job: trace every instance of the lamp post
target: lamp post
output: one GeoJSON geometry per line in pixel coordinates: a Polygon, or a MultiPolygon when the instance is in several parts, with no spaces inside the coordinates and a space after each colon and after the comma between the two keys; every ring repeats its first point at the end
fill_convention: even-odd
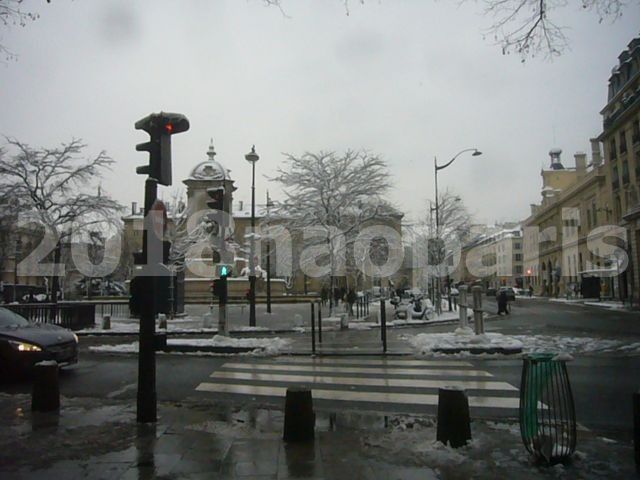
{"type": "Polygon", "coordinates": [[[259,160],[259,156],[255,153],[255,144],[252,148],[251,152],[245,155],[246,160],[251,163],[252,167],[251,205],[251,224],[250,253],[249,265],[250,269],[249,279],[250,289],[250,326],[256,326],[255,298],[256,296],[255,257],[255,176],[255,163],[259,160]]]}
{"type": "Polygon", "coordinates": [[[20,237],[17,237],[15,242],[14,263],[14,275],[13,298],[14,304],[17,300],[18,275],[18,260],[21,253],[22,241],[20,237]]]}
{"type": "MultiPolygon", "coordinates": [[[[267,296],[267,313],[271,313],[271,269],[270,258],[271,254],[270,245],[270,238],[267,238],[266,266],[267,274],[266,292],[267,296]]],[[[269,210],[273,205],[270,199],[268,191],[267,190],[266,201],[266,205],[267,221],[270,222],[269,210]]]]}
{"type": "MultiPolygon", "coordinates": [[[[477,148],[467,148],[457,153],[453,158],[443,165],[438,165],[436,156],[434,159],[435,199],[436,235],[438,239],[440,237],[439,224],[439,210],[438,187],[437,175],[439,170],[443,170],[449,166],[462,154],[468,152],[473,152],[471,156],[478,156],[482,154],[477,148]]],[[[437,303],[436,307],[438,312],[441,312],[440,295],[440,276],[437,274],[437,283],[438,287],[436,299],[437,303]]],[[[447,284],[449,304],[449,311],[452,310],[450,290],[450,283],[448,280],[447,284]]],[[[440,255],[438,255],[438,260],[440,260],[440,255]]],[[[437,248],[440,248],[439,243],[437,248]]]]}

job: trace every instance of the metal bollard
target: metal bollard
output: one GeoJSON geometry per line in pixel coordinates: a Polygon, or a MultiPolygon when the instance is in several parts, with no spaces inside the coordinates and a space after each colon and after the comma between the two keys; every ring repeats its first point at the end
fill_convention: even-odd
{"type": "Polygon", "coordinates": [[[459,286],[459,318],[460,328],[468,328],[467,305],[467,291],[468,287],[465,285],[459,286]]]}
{"type": "Polygon", "coordinates": [[[439,389],[438,396],[437,427],[437,440],[446,445],[448,444],[454,448],[459,448],[467,444],[471,439],[470,418],[468,398],[466,394],[465,390],[454,387],[444,387],[439,389]]]}
{"type": "Polygon", "coordinates": [[[167,328],[167,318],[165,314],[158,314],[158,328],[166,330],[167,328]]]}
{"type": "Polygon", "coordinates": [[[59,380],[58,373],[59,368],[57,362],[53,361],[43,361],[36,364],[33,370],[33,383],[31,407],[33,411],[45,412],[59,409],[60,405],[59,380]]]}
{"type": "MultiPolygon", "coordinates": [[[[314,356],[316,352],[315,337],[315,309],[314,311],[315,306],[313,302],[311,304],[311,324],[312,346],[312,353],[314,356]]],[[[320,303],[318,306],[318,310],[320,310],[320,303]]]]}
{"type": "Polygon", "coordinates": [[[474,318],[475,334],[478,335],[484,334],[484,327],[482,305],[482,288],[479,286],[473,286],[472,289],[474,318]]]}
{"type": "Polygon", "coordinates": [[[102,319],[102,325],[101,325],[103,330],[110,330],[111,328],[111,316],[109,315],[104,315],[102,319]]]}
{"type": "Polygon", "coordinates": [[[634,438],[635,458],[636,470],[640,475],[640,391],[633,393],[633,404],[634,426],[634,438]]]}
{"type": "Polygon", "coordinates": [[[386,311],[385,300],[381,298],[380,302],[381,316],[381,338],[383,345],[383,353],[386,353],[387,349],[386,325],[386,311]]]}
{"type": "Polygon", "coordinates": [[[320,304],[318,307],[318,343],[322,345],[322,314],[320,304]]]}

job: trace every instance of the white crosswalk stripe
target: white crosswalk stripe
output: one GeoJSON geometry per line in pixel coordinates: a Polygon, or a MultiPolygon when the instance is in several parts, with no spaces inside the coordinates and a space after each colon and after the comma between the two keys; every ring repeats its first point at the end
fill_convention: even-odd
{"type": "Polygon", "coordinates": [[[201,383],[195,390],[202,392],[260,397],[285,397],[287,386],[304,385],[312,388],[313,398],[319,400],[351,402],[365,402],[369,408],[375,408],[378,403],[387,411],[395,406],[401,411],[408,407],[436,406],[438,402],[438,389],[449,386],[468,390],[470,408],[498,409],[516,411],[519,405],[518,389],[509,383],[494,380],[489,372],[475,369],[469,362],[450,360],[383,359],[375,358],[316,358],[303,357],[298,358],[250,362],[229,361],[210,375],[210,381],[201,383]]]}

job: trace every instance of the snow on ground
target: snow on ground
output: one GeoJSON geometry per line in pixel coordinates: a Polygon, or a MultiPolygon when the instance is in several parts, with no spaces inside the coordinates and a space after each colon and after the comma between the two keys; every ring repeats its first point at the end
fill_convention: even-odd
{"type": "Polygon", "coordinates": [[[285,350],[287,350],[291,343],[291,339],[282,339],[278,337],[270,338],[233,338],[220,335],[216,335],[212,338],[208,339],[171,339],[167,341],[167,345],[187,345],[201,347],[225,347],[252,348],[261,349],[265,354],[276,355],[285,350]]]}
{"type": "Polygon", "coordinates": [[[402,336],[414,348],[417,353],[422,354],[433,353],[435,349],[473,348],[478,347],[490,349],[504,349],[517,350],[523,347],[522,342],[512,337],[506,336],[499,333],[486,333],[482,335],[474,335],[472,329],[468,328],[458,328],[452,333],[423,333],[411,336],[402,336]]]}
{"type": "Polygon", "coordinates": [[[535,464],[523,446],[518,423],[485,421],[476,420],[471,422],[472,439],[466,446],[455,449],[436,440],[436,419],[412,417],[392,417],[389,431],[364,433],[361,440],[371,458],[380,461],[389,461],[401,465],[409,463],[419,467],[427,467],[433,469],[439,478],[453,479],[480,478],[515,478],[519,479],[550,478],[578,478],[585,479],[608,478],[633,478],[632,444],[617,444],[587,433],[579,433],[578,448],[569,464],[550,467],[535,464]]]}
{"type": "MultiPolygon", "coordinates": [[[[454,333],[423,333],[415,335],[404,335],[400,337],[406,341],[420,354],[431,354],[435,348],[451,348],[460,346],[489,345],[493,347],[512,348],[518,344],[522,346],[523,354],[540,353],[565,353],[570,355],[607,354],[630,356],[640,356],[640,342],[631,342],[627,340],[595,338],[591,337],[574,337],[543,335],[517,335],[505,336],[498,333],[488,333],[480,336],[459,334],[461,329],[457,329],[458,334],[454,333]]],[[[470,354],[463,352],[457,355],[466,356],[470,354]]]]}
{"type": "MultiPolygon", "coordinates": [[[[202,339],[171,339],[167,341],[168,346],[183,346],[206,347],[223,347],[252,348],[256,349],[250,354],[268,356],[277,355],[289,349],[291,343],[291,339],[282,339],[278,337],[272,338],[246,338],[238,339],[217,335],[213,336],[215,337],[202,339]]],[[[100,345],[88,347],[91,351],[105,353],[137,353],[139,349],[138,341],[133,343],[114,345],[100,345]]],[[[198,352],[186,352],[190,354],[198,355],[198,352]]]]}

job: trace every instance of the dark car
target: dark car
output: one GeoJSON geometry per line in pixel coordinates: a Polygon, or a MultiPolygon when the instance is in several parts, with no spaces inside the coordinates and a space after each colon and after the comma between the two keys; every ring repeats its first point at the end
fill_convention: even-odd
{"type": "Polygon", "coordinates": [[[18,374],[27,372],[37,363],[44,360],[55,360],[61,366],[77,363],[78,357],[78,338],[72,331],[58,326],[31,322],[8,309],[0,307],[0,377],[11,377],[18,374]]]}

